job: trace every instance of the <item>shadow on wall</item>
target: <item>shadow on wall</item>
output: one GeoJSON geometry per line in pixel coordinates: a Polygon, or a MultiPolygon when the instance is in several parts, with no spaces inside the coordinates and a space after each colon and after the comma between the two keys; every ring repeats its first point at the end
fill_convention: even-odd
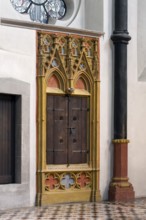
{"type": "Polygon", "coordinates": [[[146,82],[146,67],[145,67],[142,72],[138,78],[138,81],[141,81],[146,82]]]}
{"type": "Polygon", "coordinates": [[[104,16],[103,9],[103,0],[85,0],[85,29],[96,31],[100,31],[102,32],[104,28],[103,27],[103,21],[104,23],[103,14],[104,16]]]}
{"type": "Polygon", "coordinates": [[[109,163],[107,165],[107,171],[108,169],[107,174],[106,183],[104,183],[105,187],[103,193],[103,200],[108,200],[108,195],[109,187],[111,180],[113,176],[113,146],[112,142],[109,146],[108,151],[109,159],[109,163]]]}

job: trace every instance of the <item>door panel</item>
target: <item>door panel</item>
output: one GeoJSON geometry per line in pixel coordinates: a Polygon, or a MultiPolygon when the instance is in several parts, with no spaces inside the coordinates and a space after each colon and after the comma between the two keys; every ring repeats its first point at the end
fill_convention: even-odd
{"type": "Polygon", "coordinates": [[[53,96],[47,96],[47,121],[46,138],[46,157],[47,155],[46,160],[47,164],[53,164],[54,160],[53,161],[54,155],[53,151],[54,149],[54,139],[53,135],[54,127],[54,113],[53,108],[54,110],[53,101],[53,96]]]}
{"type": "Polygon", "coordinates": [[[66,97],[60,96],[56,97],[54,97],[54,153],[55,157],[54,158],[54,163],[56,164],[60,164],[67,163],[67,147],[66,149],[67,143],[67,135],[66,131],[67,127],[67,101],[66,97]]]}
{"type": "Polygon", "coordinates": [[[15,99],[13,96],[5,95],[0,95],[0,184],[6,184],[14,182],[15,161],[15,107],[14,109],[15,103],[15,99]]]}
{"type": "Polygon", "coordinates": [[[81,131],[82,127],[81,122],[81,98],[71,97],[69,100],[69,127],[72,128],[72,132],[68,135],[69,141],[69,160],[71,164],[74,163],[74,164],[82,162],[81,161],[81,131]]]}
{"type": "Polygon", "coordinates": [[[86,163],[87,161],[87,117],[88,119],[87,110],[87,98],[79,97],[72,97],[70,98],[69,113],[69,121],[70,127],[74,128],[73,129],[73,132],[68,136],[69,138],[69,153],[70,163],[75,163],[73,164],[80,163],[86,163]]]}
{"type": "Polygon", "coordinates": [[[83,130],[81,130],[81,139],[82,137],[81,141],[82,155],[82,163],[86,163],[87,161],[88,154],[89,152],[88,145],[89,131],[88,133],[89,127],[89,109],[88,105],[89,105],[87,98],[82,98],[82,102],[81,117],[81,127],[85,129],[83,130]]]}
{"type": "Polygon", "coordinates": [[[87,163],[87,134],[88,112],[88,98],[86,97],[57,96],[49,95],[47,97],[47,164],[70,164],[87,163]]]}
{"type": "Polygon", "coordinates": [[[67,143],[67,131],[66,133],[67,125],[67,101],[66,97],[60,96],[47,96],[47,163],[60,164],[66,164],[67,162],[67,147],[66,149],[67,143]]]}

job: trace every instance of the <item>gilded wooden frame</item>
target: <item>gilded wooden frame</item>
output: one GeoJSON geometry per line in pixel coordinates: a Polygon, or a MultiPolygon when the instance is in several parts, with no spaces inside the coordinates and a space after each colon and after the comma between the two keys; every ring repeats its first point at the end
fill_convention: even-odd
{"type": "Polygon", "coordinates": [[[100,88],[99,55],[99,38],[88,37],[66,34],[42,32],[37,32],[37,108],[37,204],[42,205],[50,203],[84,201],[96,201],[100,200],[99,180],[100,172],[99,161],[100,163],[100,88]],[[46,95],[49,93],[62,95],[70,92],[70,88],[72,89],[71,96],[90,96],[90,127],[89,131],[90,139],[90,157],[87,164],[77,164],[68,166],[66,165],[47,165],[46,162],[46,95]],[[69,189],[65,189],[61,184],[61,180],[66,174],[74,179],[74,184],[69,189]],[[59,83],[59,88],[49,88],[47,84],[48,80],[53,76],[54,73],[57,78],[59,83]],[[85,81],[86,86],[86,90],[80,89],[76,89],[76,83],[80,77],[85,81]],[[83,188],[79,183],[79,179],[82,175],[88,181],[83,188]],[[47,183],[51,180],[48,178],[52,178],[58,184],[54,184],[52,189],[47,183]]]}

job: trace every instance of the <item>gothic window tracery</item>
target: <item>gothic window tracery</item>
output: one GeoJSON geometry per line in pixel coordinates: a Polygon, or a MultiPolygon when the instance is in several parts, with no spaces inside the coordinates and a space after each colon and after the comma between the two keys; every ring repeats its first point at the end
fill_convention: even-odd
{"type": "Polygon", "coordinates": [[[19,12],[20,13],[25,14],[23,13],[29,14],[31,20],[37,22],[44,23],[48,23],[49,17],[50,17],[57,20],[61,19],[65,16],[66,12],[66,5],[64,1],[65,0],[10,0],[15,10],[19,12]]]}

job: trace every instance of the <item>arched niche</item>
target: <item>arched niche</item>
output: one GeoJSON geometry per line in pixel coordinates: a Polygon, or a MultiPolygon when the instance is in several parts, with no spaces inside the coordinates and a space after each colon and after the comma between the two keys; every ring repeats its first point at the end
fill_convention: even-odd
{"type": "Polygon", "coordinates": [[[77,94],[78,94],[78,93],[83,95],[87,95],[91,94],[92,83],[92,79],[89,79],[91,78],[87,76],[86,73],[81,72],[77,74],[74,80],[74,86],[75,90],[74,93],[77,94]]]}
{"type": "Polygon", "coordinates": [[[59,81],[57,77],[53,74],[48,80],[47,85],[47,87],[54,88],[58,88],[59,90],[60,86],[59,81]]]}
{"type": "Polygon", "coordinates": [[[83,78],[79,78],[76,83],[75,86],[76,89],[88,90],[86,88],[86,84],[83,78]]]}
{"type": "Polygon", "coordinates": [[[53,72],[47,74],[46,77],[46,92],[49,93],[64,93],[65,91],[66,84],[66,80],[62,72],[58,70],[56,70],[52,71],[53,72]]]}

